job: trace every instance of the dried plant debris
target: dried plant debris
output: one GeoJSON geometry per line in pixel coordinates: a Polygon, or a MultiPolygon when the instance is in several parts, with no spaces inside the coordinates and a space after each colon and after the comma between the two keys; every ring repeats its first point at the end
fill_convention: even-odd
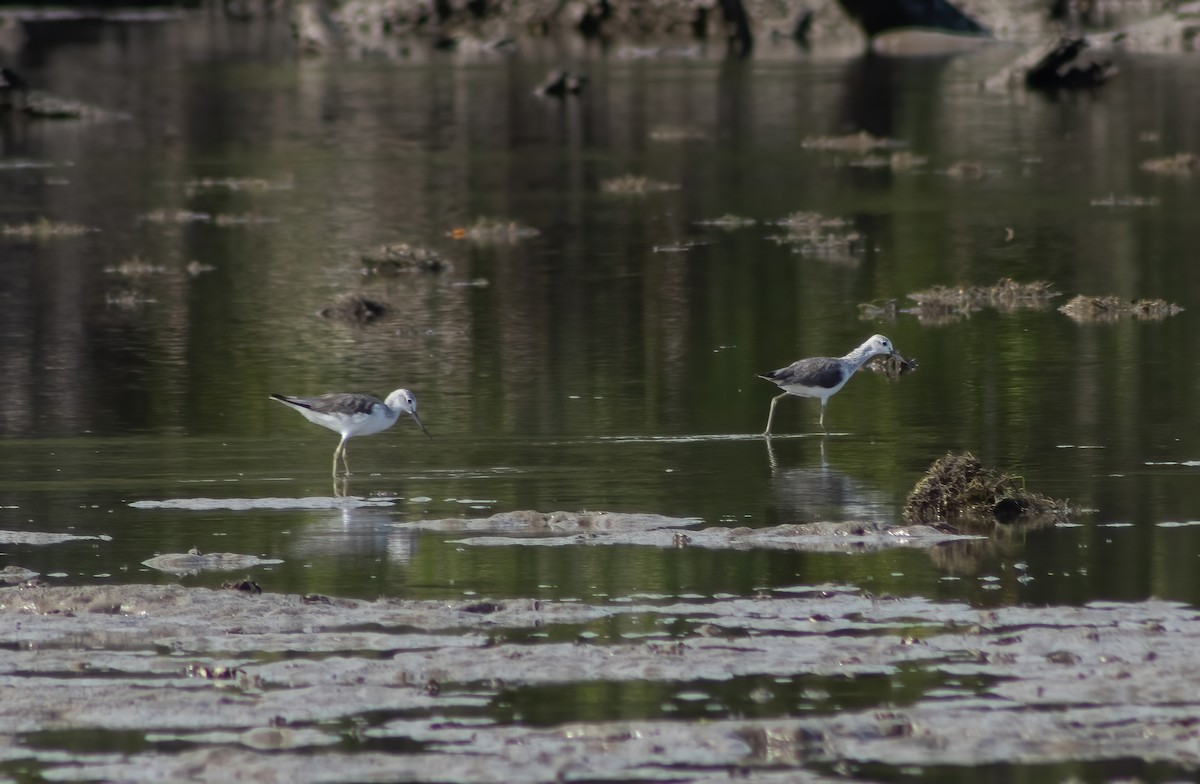
{"type": "Polygon", "coordinates": [[[891,380],[897,380],[902,376],[916,371],[919,365],[914,358],[906,358],[897,353],[889,356],[878,355],[871,358],[864,366],[866,370],[882,375],[891,380]]]}
{"type": "Polygon", "coordinates": [[[327,319],[336,320],[351,324],[363,325],[380,318],[388,312],[389,308],[387,304],[358,293],[347,293],[340,296],[332,303],[319,311],[319,315],[327,319]]]}
{"type": "Polygon", "coordinates": [[[648,136],[652,141],[663,142],[673,142],[706,141],[709,137],[705,131],[697,127],[691,126],[683,126],[661,125],[651,129],[648,136]]]}
{"type": "Polygon", "coordinates": [[[211,214],[180,209],[159,208],[140,215],[138,219],[146,223],[163,224],[182,224],[204,222],[210,222],[214,218],[211,214]]]}
{"type": "Polygon", "coordinates": [[[988,173],[983,164],[975,161],[961,161],[951,164],[945,171],[945,175],[951,179],[961,181],[975,181],[982,180],[988,173]]]}
{"type": "Polygon", "coordinates": [[[889,169],[893,171],[908,171],[923,166],[928,163],[928,157],[914,154],[908,151],[897,151],[887,155],[872,154],[848,164],[853,167],[869,169],[889,169]]]}
{"type": "Polygon", "coordinates": [[[1021,283],[1005,277],[991,286],[938,286],[912,293],[907,296],[916,302],[916,306],[904,311],[913,314],[924,323],[943,323],[969,316],[971,312],[989,308],[1004,312],[1014,312],[1020,310],[1043,310],[1049,307],[1049,300],[1057,296],[1057,292],[1051,290],[1053,284],[1043,281],[1021,283]]]}
{"type": "Polygon", "coordinates": [[[926,474],[916,485],[907,499],[903,515],[905,523],[931,525],[944,524],[967,528],[989,527],[995,524],[1026,523],[1048,524],[1066,521],[1072,511],[1066,501],[1054,499],[1026,490],[1023,479],[987,468],[971,453],[949,453],[931,465],[926,474]]]}
{"type": "Polygon", "coordinates": [[[512,243],[537,236],[541,233],[537,228],[528,227],[514,221],[481,216],[470,226],[452,228],[448,233],[451,238],[466,240],[479,244],[489,244],[512,243]]]}
{"type": "Polygon", "coordinates": [[[1183,177],[1193,176],[1200,174],[1200,156],[1190,153],[1181,153],[1171,156],[1143,161],[1140,165],[1141,169],[1150,173],[1183,177]]]}
{"type": "Polygon", "coordinates": [[[185,186],[185,191],[190,194],[212,190],[224,190],[236,192],[265,192],[275,190],[288,190],[294,187],[294,180],[290,175],[275,181],[253,177],[208,177],[198,178],[188,181],[185,186]]]}
{"type": "Polygon", "coordinates": [[[1098,296],[1078,295],[1059,308],[1060,312],[1079,322],[1111,322],[1125,317],[1144,320],[1161,320],[1184,311],[1183,307],[1158,299],[1127,300],[1116,296],[1098,296]]]}
{"type": "Polygon", "coordinates": [[[66,119],[99,120],[128,119],[129,115],[107,110],[72,99],[57,96],[39,91],[29,91],[26,96],[22,109],[28,116],[46,119],[66,119]]]}
{"type": "Polygon", "coordinates": [[[212,265],[205,264],[197,260],[192,259],[185,267],[185,272],[192,277],[197,277],[202,274],[215,271],[216,267],[212,265]]]}
{"type": "Polygon", "coordinates": [[[566,511],[542,512],[532,509],[498,513],[486,518],[451,518],[393,523],[394,527],[404,530],[455,531],[487,531],[511,534],[559,535],[632,532],[693,526],[701,522],[700,518],[682,518],[644,513],[628,513],[597,511],[570,512],[566,511]]]}
{"type": "Polygon", "coordinates": [[[697,225],[708,226],[728,230],[733,230],[750,227],[757,225],[756,219],[734,215],[734,214],[727,213],[717,218],[697,221],[697,225]]]}
{"type": "Polygon", "coordinates": [[[105,293],[105,305],[120,310],[137,310],[146,304],[157,303],[156,299],[142,292],[134,290],[116,290],[105,293]]]}
{"type": "Polygon", "coordinates": [[[901,142],[883,137],[876,137],[865,130],[854,134],[835,136],[827,136],[807,137],[800,143],[803,149],[840,152],[861,153],[865,154],[872,151],[897,149],[903,146],[901,142]]]}
{"type": "Polygon", "coordinates": [[[864,320],[875,320],[894,321],[899,311],[896,300],[892,299],[881,299],[866,303],[861,303],[858,305],[860,318],[864,320]]]}
{"type": "Polygon", "coordinates": [[[168,271],[165,266],[157,265],[144,261],[138,255],[117,264],[104,267],[104,273],[132,278],[163,274],[168,271]]]}
{"type": "Polygon", "coordinates": [[[1128,207],[1132,208],[1149,207],[1156,207],[1161,204],[1161,200],[1156,197],[1144,197],[1131,194],[1123,196],[1118,196],[1114,194],[1110,194],[1106,197],[1090,200],[1090,206],[1097,207],[1128,207]]]}
{"type": "Polygon", "coordinates": [[[360,256],[362,274],[367,275],[392,276],[416,272],[425,273],[441,273],[450,269],[451,265],[437,250],[401,242],[382,245],[364,252],[360,256]]]}
{"type": "Polygon", "coordinates": [[[273,223],[278,222],[277,218],[267,216],[255,213],[216,213],[212,218],[213,224],[220,227],[251,225],[273,223]]]}
{"type": "Polygon", "coordinates": [[[630,195],[637,196],[651,193],[681,190],[681,185],[655,180],[645,176],[627,174],[617,177],[601,181],[600,188],[602,192],[614,195],[630,195]]]}
{"type": "Polygon", "coordinates": [[[34,222],[14,225],[5,224],[0,227],[0,235],[9,238],[33,240],[46,240],[54,238],[78,236],[98,231],[98,229],[79,224],[66,222],[52,221],[43,217],[34,222]]]}
{"type": "Polygon", "coordinates": [[[827,217],[816,212],[802,211],[790,215],[775,223],[783,229],[785,233],[768,238],[778,243],[791,245],[794,252],[807,256],[820,257],[829,260],[854,260],[866,251],[865,239],[853,226],[851,222],[844,219],[827,217]]]}

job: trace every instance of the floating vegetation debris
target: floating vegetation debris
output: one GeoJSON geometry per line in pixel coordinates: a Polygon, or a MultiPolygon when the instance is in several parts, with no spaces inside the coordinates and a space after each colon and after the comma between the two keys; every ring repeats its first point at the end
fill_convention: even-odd
{"type": "Polygon", "coordinates": [[[989,527],[997,523],[1057,523],[1069,519],[1071,509],[1065,501],[1054,499],[1026,490],[1023,479],[985,467],[975,456],[968,452],[959,454],[949,453],[935,461],[914,488],[907,499],[903,514],[906,523],[913,524],[989,527]]]}
{"type": "Polygon", "coordinates": [[[1161,320],[1179,313],[1185,309],[1180,306],[1158,299],[1127,300],[1114,296],[1096,296],[1078,295],[1059,308],[1060,312],[1079,322],[1111,322],[1126,317],[1144,320],[1161,320]]]}
{"type": "Polygon", "coordinates": [[[865,320],[881,320],[894,321],[898,311],[898,307],[895,299],[885,299],[883,300],[877,300],[867,303],[860,303],[858,306],[860,313],[860,319],[865,320]]]}
{"type": "Polygon", "coordinates": [[[694,248],[710,244],[712,243],[705,240],[693,239],[669,244],[659,245],[655,245],[651,248],[653,253],[684,253],[694,248]]]}
{"type": "Polygon", "coordinates": [[[981,180],[986,176],[987,172],[982,164],[974,161],[961,161],[951,164],[945,171],[946,176],[952,179],[962,181],[976,181],[981,180]]]}
{"type": "Polygon", "coordinates": [[[1147,160],[1140,163],[1140,168],[1145,171],[1157,174],[1186,177],[1200,174],[1200,156],[1190,153],[1180,153],[1173,156],[1147,160]]]}
{"type": "Polygon", "coordinates": [[[480,216],[471,226],[453,228],[447,233],[451,238],[466,240],[481,244],[512,243],[537,236],[541,233],[538,229],[522,225],[514,221],[480,216]]]}
{"type": "Polygon", "coordinates": [[[123,291],[113,291],[106,293],[105,298],[106,305],[112,308],[123,310],[136,310],[146,304],[156,302],[156,300],[138,291],[132,290],[125,290],[123,291]]]}
{"type": "Polygon", "coordinates": [[[897,380],[902,376],[914,372],[920,366],[915,359],[902,357],[899,353],[888,356],[878,355],[873,357],[865,364],[864,368],[878,374],[882,375],[891,380],[897,380]]]}
{"type": "Polygon", "coordinates": [[[163,266],[151,264],[135,256],[117,264],[104,267],[104,273],[133,278],[166,273],[167,269],[163,266]]]}
{"type": "Polygon", "coordinates": [[[40,91],[29,91],[25,97],[22,109],[28,116],[46,119],[80,119],[89,120],[128,119],[128,115],[103,109],[72,99],[64,98],[40,91]]]}
{"type": "Polygon", "coordinates": [[[907,171],[928,164],[928,157],[915,154],[901,149],[886,156],[876,154],[872,154],[848,164],[853,167],[872,169],[889,169],[893,171],[907,171]]]}
{"type": "Polygon", "coordinates": [[[52,221],[43,217],[31,223],[12,225],[6,224],[0,227],[0,235],[6,237],[33,240],[44,240],[59,237],[77,236],[98,231],[97,229],[79,224],[52,221]]]}
{"type": "Polygon", "coordinates": [[[865,243],[860,233],[846,219],[825,217],[819,213],[802,211],[789,215],[775,224],[785,229],[785,234],[768,237],[777,243],[791,245],[794,252],[807,256],[814,256],[832,260],[854,260],[865,251],[865,243]]]}
{"type": "Polygon", "coordinates": [[[602,192],[617,195],[642,195],[657,192],[675,191],[681,189],[680,185],[651,179],[644,176],[628,174],[601,181],[600,186],[602,192]]]}
{"type": "Polygon", "coordinates": [[[231,213],[218,213],[213,216],[213,221],[214,225],[224,227],[257,224],[273,223],[278,221],[278,219],[253,213],[229,214],[231,213]]]}
{"type": "Polygon", "coordinates": [[[708,226],[729,230],[734,230],[742,228],[751,227],[757,225],[757,220],[752,218],[743,217],[727,213],[717,218],[697,221],[697,225],[708,226]]]}
{"type": "Polygon", "coordinates": [[[679,126],[663,125],[650,130],[649,137],[652,141],[667,142],[706,141],[709,137],[705,131],[697,127],[689,126],[679,126]]]}
{"type": "Polygon", "coordinates": [[[352,324],[361,325],[371,322],[385,315],[389,309],[386,304],[357,293],[347,293],[340,296],[332,303],[319,311],[319,315],[328,319],[337,320],[352,324]]]}
{"type": "Polygon", "coordinates": [[[382,245],[364,252],[360,256],[362,274],[369,275],[391,276],[416,272],[427,273],[441,273],[450,269],[451,265],[437,250],[401,242],[382,245]]]}
{"type": "Polygon", "coordinates": [[[186,273],[192,277],[197,277],[202,274],[209,272],[215,271],[216,267],[212,265],[205,264],[197,260],[191,260],[185,267],[186,273]]]}
{"type": "Polygon", "coordinates": [[[864,153],[880,150],[896,149],[904,146],[899,141],[883,137],[876,137],[865,130],[854,134],[838,136],[827,136],[807,137],[800,143],[803,149],[830,151],[864,153]]]}
{"type": "Polygon", "coordinates": [[[159,208],[143,214],[138,219],[144,222],[162,224],[183,224],[197,222],[207,222],[212,220],[212,215],[206,213],[194,212],[183,209],[175,209],[159,208]]]}
{"type": "Polygon", "coordinates": [[[185,186],[186,193],[191,194],[208,190],[226,190],[238,192],[262,192],[274,190],[287,190],[294,187],[294,180],[290,175],[280,180],[273,182],[264,178],[242,177],[225,177],[221,178],[209,177],[199,178],[188,181],[185,186]]]}
{"type": "Polygon", "coordinates": [[[1161,201],[1156,197],[1143,197],[1135,195],[1130,195],[1118,197],[1114,194],[1110,194],[1109,196],[1091,200],[1090,206],[1097,207],[1155,207],[1160,205],[1161,201]]]}
{"type": "Polygon", "coordinates": [[[1044,281],[1019,283],[1009,278],[1004,278],[990,286],[953,287],[936,286],[926,290],[911,293],[907,296],[917,303],[915,307],[904,311],[914,314],[924,323],[943,323],[967,317],[974,311],[990,308],[1003,312],[1014,312],[1020,310],[1042,310],[1048,308],[1050,299],[1059,295],[1051,290],[1052,284],[1044,281]]]}

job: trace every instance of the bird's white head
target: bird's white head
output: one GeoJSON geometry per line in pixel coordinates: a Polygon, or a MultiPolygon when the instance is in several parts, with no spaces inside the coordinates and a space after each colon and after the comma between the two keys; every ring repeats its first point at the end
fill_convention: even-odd
{"type": "Polygon", "coordinates": [[[891,341],[886,337],[880,334],[873,335],[864,343],[863,348],[869,352],[868,356],[883,355],[891,356],[896,353],[891,341]]]}
{"type": "Polygon", "coordinates": [[[414,394],[409,389],[397,389],[390,393],[385,400],[385,405],[401,414],[407,414],[412,416],[417,425],[428,437],[433,438],[419,418],[417,412],[417,402],[414,394]]]}

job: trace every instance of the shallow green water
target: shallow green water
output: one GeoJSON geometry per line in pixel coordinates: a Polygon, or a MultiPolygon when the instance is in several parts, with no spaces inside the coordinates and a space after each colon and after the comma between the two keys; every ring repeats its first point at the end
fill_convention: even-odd
{"type": "MultiPolygon", "coordinates": [[[[635,595],[711,597],[800,584],[854,584],[872,592],[968,599],[981,605],[1165,597],[1200,603],[1200,438],[1196,320],[1200,315],[1200,179],[1167,179],[1138,170],[1142,159],[1200,149],[1200,64],[1182,59],[1133,59],[1103,92],[1056,98],[978,89],[1014,53],[1003,49],[945,61],[832,60],[770,50],[752,62],[588,60],[577,65],[593,80],[580,100],[538,100],[531,91],[558,59],[539,52],[480,61],[354,62],[291,59],[279,36],[254,28],[167,24],[115,27],[39,49],[26,70],[36,85],[129,113],[130,121],[5,122],[0,139],[0,224],[49,218],[97,228],[86,236],[0,243],[0,528],[111,536],[50,546],[6,545],[1,563],[38,570],[51,582],[172,581],[211,586],[242,574],[163,575],[140,564],[157,553],[200,548],[284,559],[250,574],[268,590],[368,597],[532,596],[602,601],[635,595]],[[697,518],[707,525],[756,526],[835,519],[898,521],[905,495],[931,461],[950,450],[973,450],[986,464],[1024,476],[1028,487],[1093,509],[1076,526],[1032,532],[950,558],[914,550],[865,555],[591,548],[466,548],[444,534],[397,531],[395,521],[535,509],[642,511],[697,518]],[[131,502],[197,498],[252,499],[330,496],[329,460],[337,438],[268,400],[267,393],[386,392],[401,385],[415,390],[432,442],[409,423],[351,444],[352,494],[395,499],[394,506],[357,509],[139,509],[131,502]],[[990,284],[1002,277],[1053,282],[1061,303],[1076,293],[1165,298],[1187,308],[1167,321],[1080,325],[1057,312],[981,313],[944,325],[860,319],[858,305],[937,285],[990,284]],[[865,372],[830,402],[823,441],[815,401],[783,400],[770,446],[758,437],[775,387],[753,376],[805,355],[843,353],[878,330],[921,367],[897,384],[865,372]],[[898,140],[930,162],[909,172],[852,165],[859,156],[804,150],[804,138],[863,129],[898,140]],[[865,249],[845,259],[796,252],[772,223],[803,209],[846,219],[865,249]],[[357,254],[388,241],[433,246],[453,265],[442,275],[363,276],[357,254]],[[348,290],[390,303],[389,316],[360,328],[315,314],[348,290]],[[447,236],[482,216],[518,221],[541,234],[516,243],[476,244],[447,236]],[[624,197],[601,193],[600,182],[631,172],[682,186],[676,191],[624,197]],[[157,208],[238,218],[165,224],[140,219],[157,208]],[[1123,209],[1090,204],[1113,194],[1158,199],[1156,206],[1123,209]],[[134,258],[164,269],[135,277],[106,270],[134,258]],[[733,231],[700,224],[727,213],[759,222],[733,231]],[[702,138],[656,142],[653,130],[689,128],[702,138]],[[204,187],[201,178],[255,178],[242,188],[204,187]],[[960,162],[978,163],[979,178],[946,174],[960,162]],[[189,261],[213,268],[189,276],[189,261]]],[[[629,703],[617,694],[599,712],[629,703]]]]}

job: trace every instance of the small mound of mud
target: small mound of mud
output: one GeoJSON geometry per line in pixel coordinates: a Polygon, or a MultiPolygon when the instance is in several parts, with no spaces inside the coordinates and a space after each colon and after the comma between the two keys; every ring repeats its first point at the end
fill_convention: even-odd
{"type": "Polygon", "coordinates": [[[87,540],[112,541],[112,537],[106,534],[96,535],[78,535],[70,534],[28,531],[0,530],[0,544],[11,544],[42,545],[57,544],[70,541],[87,540]]]}
{"type": "Polygon", "coordinates": [[[680,190],[680,185],[656,180],[643,176],[628,174],[614,178],[601,181],[600,188],[602,192],[615,195],[642,195],[650,193],[680,190]]]}
{"type": "Polygon", "coordinates": [[[1185,309],[1180,306],[1158,299],[1126,300],[1115,296],[1098,296],[1078,295],[1067,303],[1059,308],[1060,312],[1079,322],[1111,322],[1126,317],[1144,320],[1161,320],[1179,313],[1185,309]]]}
{"type": "Polygon", "coordinates": [[[1140,168],[1144,171],[1156,174],[1185,177],[1200,174],[1200,156],[1192,153],[1180,153],[1173,156],[1147,160],[1140,163],[1140,168]]]}
{"type": "Polygon", "coordinates": [[[181,576],[195,574],[205,570],[222,571],[238,571],[255,566],[282,564],[282,560],[261,558],[257,556],[232,553],[211,553],[203,554],[194,551],[187,553],[172,553],[159,555],[142,562],[145,566],[161,571],[181,576]]]}
{"type": "Polygon", "coordinates": [[[23,567],[9,565],[0,570],[0,584],[7,585],[13,585],[30,581],[39,576],[38,572],[27,569],[23,567]]]}
{"type": "Polygon", "coordinates": [[[575,74],[559,68],[551,71],[535,89],[535,94],[544,97],[564,97],[570,95],[577,95],[582,92],[588,81],[588,76],[580,74],[575,74]]]}
{"type": "Polygon", "coordinates": [[[389,309],[386,304],[356,293],[348,293],[340,296],[332,303],[318,312],[321,317],[357,325],[364,325],[384,316],[389,309]]]}
{"type": "Polygon", "coordinates": [[[436,250],[426,247],[401,242],[382,245],[364,252],[360,256],[363,275],[392,276],[416,272],[433,274],[445,272],[451,268],[450,263],[436,250]]]}
{"type": "Polygon", "coordinates": [[[1057,523],[1069,518],[1070,508],[1066,502],[1027,491],[1021,478],[1001,473],[986,467],[971,453],[948,454],[934,462],[909,495],[902,518],[908,523],[933,525],[939,523],[968,527],[990,526],[996,523],[1057,523]]]}

